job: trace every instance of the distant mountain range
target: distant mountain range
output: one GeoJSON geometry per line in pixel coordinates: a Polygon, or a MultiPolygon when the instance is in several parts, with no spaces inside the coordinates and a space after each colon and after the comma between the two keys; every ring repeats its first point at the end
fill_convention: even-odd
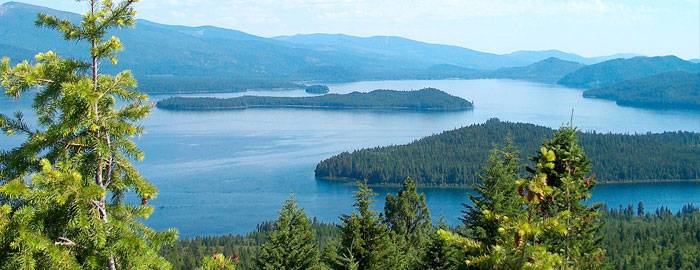
{"type": "Polygon", "coordinates": [[[546,50],[542,51],[517,51],[506,55],[524,62],[529,62],[531,63],[541,61],[548,58],[556,58],[567,61],[580,63],[588,65],[595,64],[606,61],[621,58],[629,58],[636,57],[642,55],[634,54],[617,54],[608,56],[596,57],[589,58],[578,55],[557,50],[546,50]]]}
{"type": "MultiPolygon", "coordinates": [[[[112,33],[121,39],[127,50],[119,55],[120,61],[116,66],[106,63],[101,68],[108,73],[130,68],[135,73],[143,91],[169,93],[194,92],[227,92],[251,89],[296,88],[312,82],[330,82],[401,79],[475,79],[502,78],[561,84],[569,87],[592,89],[585,96],[613,99],[621,103],[635,101],[641,106],[655,106],[659,104],[676,104],[695,95],[693,81],[687,82],[683,78],[697,78],[691,74],[700,72],[699,59],[686,61],[674,56],[648,57],[626,54],[590,58],[556,50],[534,51],[519,51],[508,54],[493,54],[456,46],[433,44],[393,36],[359,37],[337,34],[311,34],[265,38],[234,30],[210,26],[194,27],[166,25],[139,19],[136,29],[117,30],[112,33]]],[[[0,6],[0,56],[8,56],[14,61],[33,58],[36,53],[52,50],[66,57],[84,59],[88,46],[84,43],[65,42],[59,33],[48,29],[37,28],[34,23],[38,13],[44,13],[75,21],[80,20],[80,15],[22,3],[8,2],[0,6]]]]}
{"type": "MultiPolygon", "coordinates": [[[[182,92],[205,91],[234,91],[247,88],[294,87],[296,81],[346,81],[384,79],[436,78],[480,78],[493,76],[490,72],[500,69],[499,74],[509,73],[505,68],[526,66],[554,57],[564,60],[588,64],[595,63],[617,56],[598,58],[587,58],[554,50],[546,51],[524,51],[503,55],[481,52],[461,47],[426,43],[398,37],[359,37],[325,34],[300,35],[265,38],[238,31],[210,26],[192,27],[165,25],[139,19],[136,29],[118,30],[112,33],[121,39],[126,49],[120,56],[120,63],[116,66],[105,64],[102,69],[111,72],[131,68],[148,91],[182,92]]],[[[10,57],[14,60],[31,59],[35,53],[51,50],[68,57],[83,58],[88,44],[67,42],[55,31],[35,27],[34,23],[37,13],[45,13],[75,21],[79,20],[79,15],[38,6],[14,2],[8,2],[0,6],[0,55],[10,57]]],[[[549,76],[542,81],[551,81],[554,76],[549,76]]],[[[507,76],[528,78],[530,75],[507,76]]]]}

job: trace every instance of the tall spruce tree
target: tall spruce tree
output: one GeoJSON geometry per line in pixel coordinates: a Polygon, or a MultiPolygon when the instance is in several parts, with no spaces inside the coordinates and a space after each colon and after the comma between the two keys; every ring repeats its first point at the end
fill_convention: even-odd
{"type": "Polygon", "coordinates": [[[403,263],[391,239],[390,229],[383,223],[380,215],[371,209],[373,199],[377,194],[372,191],[365,183],[358,183],[359,190],[355,195],[356,201],[354,205],[357,212],[351,214],[342,216],[340,228],[341,234],[341,242],[338,251],[338,258],[343,258],[344,260],[334,265],[335,269],[349,269],[368,270],[391,269],[401,269],[403,263]]]}
{"type": "Polygon", "coordinates": [[[572,127],[564,127],[555,133],[553,139],[544,142],[538,154],[531,159],[535,162],[535,168],[527,168],[532,176],[519,184],[519,189],[532,212],[536,213],[545,227],[542,231],[541,243],[546,246],[548,250],[559,253],[563,261],[562,267],[568,269],[599,269],[604,259],[604,251],[601,247],[601,240],[598,234],[601,223],[598,211],[599,206],[588,206],[582,202],[591,198],[591,190],[595,184],[595,179],[589,176],[591,165],[582,148],[578,143],[576,129],[572,127]]]}
{"type": "Polygon", "coordinates": [[[420,260],[424,255],[426,246],[430,240],[430,233],[433,231],[432,222],[425,200],[425,194],[419,194],[417,190],[417,186],[415,181],[409,177],[404,182],[402,187],[396,195],[391,194],[387,194],[384,209],[386,223],[391,230],[394,241],[404,258],[400,260],[404,262],[408,268],[416,268],[420,266],[420,260]]]}
{"type": "Polygon", "coordinates": [[[291,270],[314,269],[319,268],[319,252],[316,246],[315,234],[311,227],[311,223],[305,214],[303,209],[299,209],[294,199],[289,199],[284,204],[277,220],[273,226],[273,231],[271,232],[267,241],[262,247],[258,256],[258,269],[271,270],[291,270]]]}
{"type": "Polygon", "coordinates": [[[36,89],[33,106],[36,113],[38,126],[33,128],[26,124],[20,112],[13,117],[0,114],[0,128],[9,135],[22,134],[28,139],[18,147],[0,154],[0,172],[2,207],[0,218],[0,259],[11,269],[43,268],[48,269],[169,269],[168,263],[158,255],[160,247],[175,240],[177,236],[174,231],[158,233],[142,224],[142,220],[149,217],[154,209],[146,204],[158,194],[156,188],[140,175],[131,162],[142,159],[143,155],[131,139],[141,134],[143,129],[137,123],[149,114],[151,106],[147,96],[135,90],[136,82],[128,70],[112,76],[100,73],[100,65],[106,60],[117,63],[116,53],[123,48],[117,37],[105,38],[106,33],[113,28],[132,27],[135,23],[134,0],[115,1],[105,0],[89,0],[89,10],[78,23],[44,14],[38,16],[37,25],[59,30],[67,41],[89,44],[90,48],[86,53],[87,62],[63,58],[51,51],[37,55],[34,63],[24,61],[12,67],[9,59],[3,58],[0,64],[0,80],[8,95],[18,97],[31,89],[36,89]],[[124,198],[128,192],[141,198],[141,205],[130,204],[124,198]],[[28,175],[33,175],[31,181],[26,180],[28,175]]]}
{"type": "Polygon", "coordinates": [[[385,218],[389,228],[397,234],[405,238],[408,242],[412,242],[416,244],[424,241],[426,236],[432,228],[432,222],[429,211],[426,205],[425,198],[425,194],[419,194],[417,190],[417,186],[415,181],[409,177],[405,181],[401,189],[396,195],[387,194],[385,206],[385,218]]]}
{"type": "Polygon", "coordinates": [[[510,136],[506,140],[506,145],[502,148],[495,147],[491,152],[486,166],[480,176],[482,182],[475,187],[476,196],[470,196],[473,205],[465,205],[466,210],[462,221],[465,227],[467,237],[480,242],[487,246],[494,246],[502,236],[499,230],[506,220],[516,218],[523,213],[522,201],[517,192],[515,183],[519,179],[521,166],[517,151],[510,136]]]}

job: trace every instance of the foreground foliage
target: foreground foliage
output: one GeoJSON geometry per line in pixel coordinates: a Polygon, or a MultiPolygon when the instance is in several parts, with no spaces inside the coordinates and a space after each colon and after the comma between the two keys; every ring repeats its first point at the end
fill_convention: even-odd
{"type": "MultiPolygon", "coordinates": [[[[0,82],[8,95],[18,98],[30,91],[34,91],[33,107],[37,125],[33,127],[26,123],[22,113],[18,111],[14,116],[0,115],[0,129],[9,136],[18,135],[26,137],[26,141],[14,149],[0,152],[0,269],[170,269],[172,265],[160,255],[161,248],[174,242],[178,236],[175,230],[157,232],[141,223],[155,211],[148,203],[157,196],[157,189],[137,171],[131,161],[142,159],[144,155],[135,145],[133,138],[144,132],[138,122],[147,116],[151,108],[147,96],[136,90],[136,81],[128,70],[110,76],[100,72],[102,62],[107,60],[116,65],[116,54],[123,48],[117,37],[104,38],[109,29],[133,26],[135,22],[134,0],[114,2],[110,0],[90,0],[88,11],[78,23],[43,14],[39,14],[36,25],[60,31],[66,40],[74,43],[90,45],[84,57],[87,61],[63,58],[51,51],[37,55],[34,62],[24,61],[12,67],[8,58],[3,58],[0,64],[0,82]],[[126,199],[127,194],[137,197],[141,204],[135,204],[126,199]]],[[[225,266],[228,262],[213,257],[213,261],[225,266]]]]}

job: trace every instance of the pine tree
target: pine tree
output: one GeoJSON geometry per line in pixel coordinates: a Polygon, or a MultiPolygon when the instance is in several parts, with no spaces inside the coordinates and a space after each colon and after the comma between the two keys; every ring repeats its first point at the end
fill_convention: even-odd
{"type": "Polygon", "coordinates": [[[487,246],[492,246],[496,244],[498,239],[502,237],[498,229],[503,227],[505,220],[516,218],[523,214],[522,201],[517,193],[515,183],[519,178],[521,164],[516,150],[513,144],[512,138],[508,137],[503,148],[494,148],[489,156],[487,165],[480,176],[482,182],[474,188],[478,196],[470,196],[473,205],[465,205],[466,211],[462,221],[467,231],[466,236],[487,246]]]}
{"type": "Polygon", "coordinates": [[[386,222],[391,230],[404,237],[410,242],[417,243],[423,241],[425,236],[428,234],[432,227],[432,222],[430,218],[430,214],[425,201],[425,194],[418,194],[417,189],[416,182],[409,177],[404,182],[402,188],[395,196],[387,193],[385,207],[385,216],[386,222]]]}
{"type": "Polygon", "coordinates": [[[278,219],[274,224],[273,229],[267,241],[262,247],[258,256],[258,269],[270,270],[313,269],[319,267],[319,254],[316,245],[315,234],[311,227],[310,221],[306,216],[303,209],[299,209],[294,199],[289,199],[284,203],[278,219]]]}
{"type": "Polygon", "coordinates": [[[643,202],[640,201],[637,206],[637,216],[641,216],[640,217],[645,215],[645,208],[643,202]]]}
{"type": "Polygon", "coordinates": [[[105,60],[117,63],[116,53],[123,48],[117,37],[105,38],[106,33],[113,28],[132,27],[135,23],[134,0],[115,2],[108,0],[89,0],[89,10],[78,24],[73,22],[44,14],[38,16],[37,25],[59,30],[67,41],[89,43],[90,49],[86,54],[90,62],[63,58],[51,51],[37,55],[34,64],[24,61],[11,68],[9,59],[3,58],[0,64],[0,80],[8,95],[18,97],[31,89],[37,89],[33,105],[39,127],[33,128],[26,124],[20,112],[11,117],[0,114],[0,128],[9,135],[22,134],[28,138],[23,144],[10,151],[0,153],[0,181],[3,200],[0,233],[0,261],[9,262],[10,268],[33,268],[60,269],[73,268],[96,269],[166,269],[170,266],[158,255],[160,247],[174,241],[177,237],[174,231],[158,233],[142,224],[141,220],[149,217],[153,210],[147,203],[157,195],[157,189],[138,173],[131,161],[143,159],[143,154],[131,139],[144,131],[137,123],[148,115],[151,107],[147,96],[135,90],[136,82],[128,70],[112,76],[100,73],[100,64],[105,60]],[[125,193],[133,193],[141,198],[142,203],[136,206],[125,201],[125,193]],[[33,175],[31,181],[24,181],[28,175],[33,175]]]}
{"type": "Polygon", "coordinates": [[[425,200],[425,195],[417,192],[416,182],[409,177],[405,181],[401,190],[395,195],[387,194],[385,206],[385,221],[392,232],[392,237],[400,250],[404,258],[400,260],[404,262],[407,267],[414,268],[419,266],[421,258],[430,239],[429,235],[433,231],[432,222],[425,200]]]}
{"type": "Polygon", "coordinates": [[[602,264],[604,257],[604,251],[601,247],[598,231],[601,225],[598,210],[600,206],[590,206],[583,204],[584,200],[590,199],[591,195],[590,190],[595,186],[595,180],[589,176],[591,164],[578,142],[575,127],[564,127],[554,134],[554,139],[544,142],[537,156],[532,158],[536,167],[527,169],[532,175],[529,181],[521,183],[520,190],[526,192],[525,199],[544,221],[549,222],[550,230],[543,230],[543,243],[548,246],[549,250],[559,253],[564,261],[563,268],[576,269],[598,269],[602,264]],[[551,216],[556,219],[548,220],[551,216]]]}
{"type": "Polygon", "coordinates": [[[344,258],[350,262],[336,263],[335,267],[339,269],[347,269],[354,268],[360,270],[401,269],[401,262],[396,248],[391,241],[389,228],[383,224],[381,216],[371,209],[371,205],[376,194],[364,183],[359,183],[359,190],[355,195],[356,202],[354,206],[358,212],[348,215],[341,216],[341,242],[338,251],[338,258],[344,258]]]}

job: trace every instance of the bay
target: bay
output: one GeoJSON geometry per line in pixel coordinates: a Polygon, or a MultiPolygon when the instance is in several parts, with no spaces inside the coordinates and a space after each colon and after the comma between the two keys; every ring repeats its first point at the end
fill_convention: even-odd
{"type": "MultiPolygon", "coordinates": [[[[570,121],[572,110],[574,124],[582,130],[621,133],[640,133],[684,130],[700,132],[700,112],[679,110],[652,110],[619,106],[610,101],[583,98],[580,90],[551,85],[509,80],[416,80],[412,81],[372,81],[329,85],[331,93],[365,92],[377,89],[408,90],[433,87],[474,102],[474,110],[462,112],[428,112],[294,109],[256,109],[204,112],[155,110],[145,123],[146,133],[136,141],[146,153],[146,159],[138,165],[143,174],[159,187],[161,195],[152,203],[157,209],[147,223],[157,229],[176,227],[184,236],[244,233],[252,230],[262,221],[274,219],[282,201],[293,195],[310,215],[326,222],[337,222],[339,216],[352,210],[354,185],[314,180],[314,167],[321,160],[342,152],[368,147],[407,143],[425,136],[484,121],[494,117],[507,121],[531,123],[556,128],[570,121]]],[[[600,202],[614,208],[643,201],[647,210],[665,205],[675,211],[688,203],[700,204],[700,184],[691,182],[600,185],[594,189],[592,202],[600,202]]],[[[464,189],[423,189],[427,196],[429,208],[434,217],[444,216],[450,223],[456,224],[471,191],[464,189]]],[[[238,93],[183,95],[190,96],[233,97],[243,95],[308,96],[302,88],[283,91],[254,91],[238,93]]],[[[2,97],[0,101],[0,114],[20,110],[27,111],[30,101],[26,98],[18,101],[2,97]]],[[[0,150],[12,147],[22,140],[18,137],[0,137],[0,150]]],[[[395,190],[382,188],[374,190],[380,194],[375,208],[380,211],[384,195],[395,190]]],[[[154,102],[170,95],[153,95],[154,102]]]]}

